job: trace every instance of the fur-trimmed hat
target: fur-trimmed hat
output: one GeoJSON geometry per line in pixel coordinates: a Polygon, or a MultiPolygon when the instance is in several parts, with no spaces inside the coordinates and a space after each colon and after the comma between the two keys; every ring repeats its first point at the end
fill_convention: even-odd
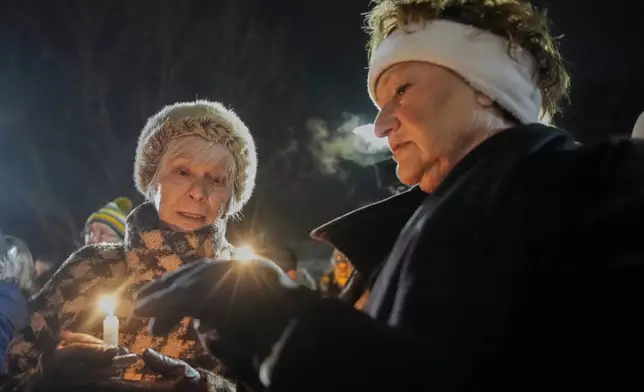
{"type": "Polygon", "coordinates": [[[192,136],[198,136],[215,143],[220,144],[230,151],[235,161],[236,171],[233,183],[233,195],[227,215],[232,215],[240,211],[250,197],[254,188],[257,169],[257,158],[254,140],[247,127],[233,111],[224,107],[221,103],[202,100],[198,100],[194,102],[182,102],[167,106],[148,120],[140,135],[136,152],[134,176],[136,187],[144,196],[148,197],[148,187],[157,170],[162,158],[170,141],[181,137],[192,136]]]}

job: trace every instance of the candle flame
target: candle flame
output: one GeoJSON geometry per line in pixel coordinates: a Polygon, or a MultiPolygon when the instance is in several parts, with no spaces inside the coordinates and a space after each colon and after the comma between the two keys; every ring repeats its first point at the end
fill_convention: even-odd
{"type": "Polygon", "coordinates": [[[100,309],[109,315],[113,315],[115,310],[116,304],[116,300],[114,296],[102,296],[99,301],[99,305],[100,309]]]}
{"type": "Polygon", "coordinates": [[[247,245],[240,247],[236,249],[235,254],[235,259],[239,261],[250,261],[258,257],[257,256],[251,247],[247,245]]]}

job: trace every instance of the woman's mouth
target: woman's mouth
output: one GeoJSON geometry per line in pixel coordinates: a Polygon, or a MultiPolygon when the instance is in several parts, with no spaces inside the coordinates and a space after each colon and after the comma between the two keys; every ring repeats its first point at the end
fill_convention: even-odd
{"type": "Polygon", "coordinates": [[[198,214],[189,213],[185,212],[178,212],[178,214],[187,219],[189,219],[198,222],[203,221],[205,218],[205,216],[198,214]]]}
{"type": "Polygon", "coordinates": [[[393,155],[395,155],[401,151],[408,145],[411,143],[409,142],[404,142],[402,143],[397,144],[393,146],[392,146],[391,150],[393,155]]]}

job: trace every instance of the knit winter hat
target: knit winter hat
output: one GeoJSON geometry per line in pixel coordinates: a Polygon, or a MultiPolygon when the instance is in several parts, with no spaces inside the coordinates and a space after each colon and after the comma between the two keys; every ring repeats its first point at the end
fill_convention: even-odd
{"type": "Polygon", "coordinates": [[[131,200],[126,197],[120,197],[110,202],[96,212],[90,215],[85,225],[86,226],[94,222],[99,222],[107,225],[115,231],[121,238],[125,238],[125,225],[126,217],[132,206],[131,200]]]}
{"type": "Polygon", "coordinates": [[[234,158],[236,169],[233,185],[233,195],[227,215],[232,215],[240,211],[250,197],[254,188],[257,169],[257,158],[254,140],[247,127],[233,111],[224,107],[221,103],[202,100],[198,100],[194,102],[182,102],[164,107],[160,112],[149,118],[140,135],[136,152],[134,176],[136,186],[139,192],[148,198],[148,187],[157,170],[162,158],[170,141],[181,137],[192,136],[198,136],[223,146],[230,151],[234,158]]]}

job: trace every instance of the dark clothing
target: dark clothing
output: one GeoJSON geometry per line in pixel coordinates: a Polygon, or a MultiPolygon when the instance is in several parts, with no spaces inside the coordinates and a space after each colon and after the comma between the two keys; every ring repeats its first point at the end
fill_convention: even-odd
{"type": "Polygon", "coordinates": [[[276,247],[270,247],[261,251],[261,256],[265,257],[272,261],[280,267],[283,271],[287,272],[292,271],[296,271],[298,266],[298,262],[296,254],[290,249],[285,247],[276,247]]]}
{"type": "Polygon", "coordinates": [[[592,147],[577,145],[569,134],[553,128],[536,124],[509,129],[485,141],[458,163],[432,195],[420,195],[416,189],[346,216],[314,232],[347,256],[359,271],[377,272],[365,314],[329,298],[299,317],[283,346],[273,368],[271,389],[278,391],[315,391],[392,390],[419,386],[422,390],[459,391],[583,389],[588,387],[641,389],[644,346],[641,301],[644,297],[644,251],[640,226],[644,219],[644,144],[629,140],[613,141],[592,147]]]}
{"type": "Polygon", "coordinates": [[[409,219],[427,197],[427,193],[414,186],[408,191],[360,208],[333,220],[314,230],[310,235],[315,239],[329,244],[342,252],[355,268],[364,276],[373,276],[394,245],[399,234],[409,219]]]}
{"type": "Polygon", "coordinates": [[[14,282],[6,282],[2,281],[0,284],[0,351],[2,354],[0,365],[1,373],[4,374],[4,355],[10,342],[14,336],[14,332],[28,325],[29,323],[29,314],[27,301],[24,295],[21,291],[18,284],[14,282]]]}

